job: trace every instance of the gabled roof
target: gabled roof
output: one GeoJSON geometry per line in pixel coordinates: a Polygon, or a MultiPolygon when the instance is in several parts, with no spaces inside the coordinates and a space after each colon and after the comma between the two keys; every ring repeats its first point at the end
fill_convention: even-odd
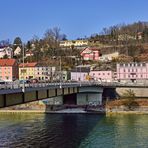
{"type": "Polygon", "coordinates": [[[29,50],[29,51],[26,52],[26,54],[33,54],[33,52],[29,50]]]}
{"type": "MultiPolygon", "coordinates": [[[[38,63],[37,62],[33,62],[31,63],[24,63],[24,67],[33,67],[37,66],[38,63]]],[[[19,66],[19,67],[23,67],[23,63],[22,62],[19,66]]]]}
{"type": "Polygon", "coordinates": [[[101,50],[96,47],[88,47],[84,48],[81,52],[82,53],[86,50],[94,51],[98,51],[101,50]]]}
{"type": "Polygon", "coordinates": [[[17,59],[0,59],[0,66],[13,66],[15,64],[16,60],[17,59]]]}

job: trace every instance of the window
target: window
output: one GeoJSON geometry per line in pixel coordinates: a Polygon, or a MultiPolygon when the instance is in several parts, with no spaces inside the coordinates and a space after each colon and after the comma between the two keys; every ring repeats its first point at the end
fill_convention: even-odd
{"type": "Polygon", "coordinates": [[[143,62],[142,66],[146,66],[145,62],[144,64],[143,62]]]}
{"type": "Polygon", "coordinates": [[[9,77],[8,76],[5,77],[8,81],[9,77]]]}
{"type": "Polygon", "coordinates": [[[107,74],[110,75],[110,73],[107,74]]]}

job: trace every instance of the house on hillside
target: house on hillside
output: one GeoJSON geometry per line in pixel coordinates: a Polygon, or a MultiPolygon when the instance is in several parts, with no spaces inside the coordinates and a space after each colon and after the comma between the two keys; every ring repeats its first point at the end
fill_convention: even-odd
{"type": "Polygon", "coordinates": [[[92,47],[88,47],[84,49],[82,49],[84,50],[80,53],[83,58],[83,60],[87,60],[86,61],[88,60],[97,61],[99,60],[100,53],[100,50],[98,48],[92,47]]]}
{"type": "Polygon", "coordinates": [[[25,56],[28,57],[34,56],[34,55],[32,51],[26,51],[26,52],[25,56]]]}
{"type": "Polygon", "coordinates": [[[18,64],[16,60],[17,59],[0,59],[0,80],[6,81],[11,82],[9,81],[13,81],[17,79],[18,79],[18,64]]]}
{"type": "Polygon", "coordinates": [[[107,54],[103,54],[103,55],[99,57],[99,61],[103,61],[102,62],[106,61],[110,61],[114,59],[118,58],[119,54],[119,52],[112,52],[114,53],[107,54]]]}
{"type": "Polygon", "coordinates": [[[13,54],[13,49],[12,48],[3,46],[3,48],[1,45],[0,50],[0,58],[4,58],[2,57],[7,56],[8,58],[12,58],[13,54]]]}
{"type": "Polygon", "coordinates": [[[60,47],[73,47],[71,46],[78,47],[84,47],[88,46],[88,40],[66,40],[64,41],[60,41],[60,47]]]}
{"type": "Polygon", "coordinates": [[[23,50],[18,46],[14,51],[14,56],[20,55],[21,54],[21,50],[23,50]]]}

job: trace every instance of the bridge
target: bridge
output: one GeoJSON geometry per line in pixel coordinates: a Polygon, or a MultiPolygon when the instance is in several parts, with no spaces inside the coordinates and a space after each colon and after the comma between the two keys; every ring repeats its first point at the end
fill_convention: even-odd
{"type": "Polygon", "coordinates": [[[147,98],[148,96],[148,85],[138,84],[133,83],[131,84],[112,83],[108,83],[88,82],[75,82],[71,83],[41,83],[29,84],[25,84],[25,92],[22,91],[22,84],[13,84],[15,83],[8,84],[2,87],[0,87],[0,108],[7,107],[20,104],[26,103],[34,101],[37,101],[49,98],[56,98],[60,105],[68,103],[73,103],[77,105],[95,104],[96,105],[102,104],[102,99],[107,98],[116,98],[118,94],[118,96],[122,95],[122,94],[126,89],[130,89],[134,91],[135,95],[138,97],[147,98]]]}

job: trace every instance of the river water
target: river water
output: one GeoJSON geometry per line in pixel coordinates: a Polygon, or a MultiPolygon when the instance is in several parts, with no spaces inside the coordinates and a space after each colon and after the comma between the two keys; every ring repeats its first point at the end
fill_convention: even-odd
{"type": "Polygon", "coordinates": [[[94,114],[31,114],[33,115],[25,114],[0,114],[0,148],[16,148],[14,147],[23,148],[55,148],[148,148],[148,115],[119,115],[109,116],[94,114]]]}

